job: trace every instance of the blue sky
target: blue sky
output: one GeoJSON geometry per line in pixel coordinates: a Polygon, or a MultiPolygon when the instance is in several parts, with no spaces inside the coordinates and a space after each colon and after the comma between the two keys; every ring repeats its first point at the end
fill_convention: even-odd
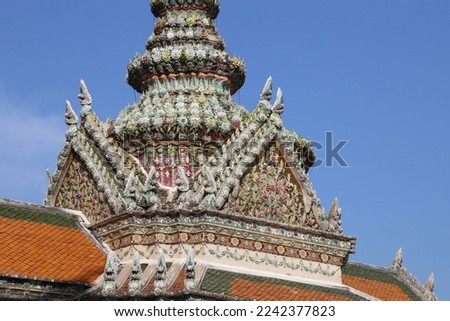
{"type": "MultiPolygon", "coordinates": [[[[324,143],[326,131],[332,131],[335,142],[349,140],[340,153],[349,166],[321,166],[312,170],[310,177],[326,209],[337,195],[343,208],[344,233],[358,237],[356,253],[351,260],[389,267],[397,249],[403,247],[405,266],[424,284],[431,272],[436,274],[436,293],[440,299],[450,300],[449,250],[450,150],[450,110],[450,2],[446,0],[308,0],[221,0],[222,9],[217,22],[228,51],[246,60],[248,71],[246,84],[233,98],[253,110],[267,77],[272,75],[275,86],[283,88],[287,105],[283,116],[285,126],[312,140],[324,143]]],[[[124,82],[126,65],[136,52],[142,52],[155,20],[149,11],[148,0],[130,1],[81,0],[77,1],[23,0],[0,2],[0,176],[0,196],[30,202],[41,203],[46,189],[45,168],[55,169],[57,155],[65,140],[64,108],[66,98],[79,110],[77,99],[79,80],[84,78],[93,97],[93,108],[102,120],[113,118],[138,95],[124,82]]],[[[318,151],[318,156],[324,158],[323,151],[318,151]]]]}

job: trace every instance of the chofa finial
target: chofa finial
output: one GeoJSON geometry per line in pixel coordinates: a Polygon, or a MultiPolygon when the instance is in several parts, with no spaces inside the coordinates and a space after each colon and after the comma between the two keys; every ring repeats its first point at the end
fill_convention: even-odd
{"type": "Polygon", "coordinates": [[[68,128],[66,132],[66,138],[69,142],[76,134],[77,130],[78,118],[73,109],[69,101],[67,100],[66,99],[66,104],[65,121],[68,126],[68,128]]]}
{"type": "Polygon", "coordinates": [[[403,264],[403,252],[401,247],[397,252],[394,259],[392,263],[392,268],[394,268],[396,270],[401,269],[403,264]]]}
{"type": "Polygon", "coordinates": [[[66,100],[66,108],[65,117],[65,121],[68,126],[75,125],[77,125],[78,121],[78,118],[71,105],[70,101],[66,100]]]}
{"type": "Polygon", "coordinates": [[[434,273],[431,273],[425,285],[425,290],[430,293],[433,293],[434,291],[435,278],[434,273]]]}
{"type": "Polygon", "coordinates": [[[278,87],[277,93],[276,100],[273,106],[273,111],[276,113],[281,114],[284,110],[284,98],[282,90],[279,88],[278,87]]]}
{"type": "Polygon", "coordinates": [[[80,92],[78,96],[79,100],[80,103],[82,107],[81,112],[81,117],[83,118],[87,116],[91,111],[92,98],[87,88],[86,84],[84,80],[80,80],[80,92]]]}
{"type": "Polygon", "coordinates": [[[272,97],[272,77],[270,76],[267,80],[264,87],[260,97],[262,101],[263,100],[270,101],[272,97]]]}
{"type": "Polygon", "coordinates": [[[92,98],[87,88],[86,84],[82,78],[80,81],[80,92],[78,96],[80,103],[82,106],[87,105],[91,105],[92,103],[92,98]]]}

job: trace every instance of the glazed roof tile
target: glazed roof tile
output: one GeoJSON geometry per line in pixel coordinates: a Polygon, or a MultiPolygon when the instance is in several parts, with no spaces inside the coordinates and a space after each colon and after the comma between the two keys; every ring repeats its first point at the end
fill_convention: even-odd
{"type": "Polygon", "coordinates": [[[175,278],[174,282],[171,285],[168,290],[170,292],[179,292],[183,291],[184,287],[184,284],[186,276],[186,271],[184,267],[183,265],[183,267],[175,278]]]}
{"type": "Polygon", "coordinates": [[[200,288],[202,291],[206,291],[218,294],[254,300],[267,301],[342,301],[365,300],[364,298],[352,293],[346,289],[331,287],[320,286],[296,282],[273,278],[257,276],[214,269],[210,268],[207,271],[200,288]]]}
{"type": "Polygon", "coordinates": [[[106,256],[102,251],[77,224],[77,218],[73,215],[68,214],[61,210],[32,205],[0,200],[0,274],[10,276],[67,282],[92,283],[102,274],[105,266],[106,256]]]}
{"type": "Polygon", "coordinates": [[[392,269],[388,269],[378,268],[367,265],[353,263],[349,263],[341,269],[343,273],[342,280],[344,284],[381,300],[390,301],[409,301],[413,300],[417,301],[422,299],[417,294],[413,292],[409,286],[400,280],[392,269]]]}

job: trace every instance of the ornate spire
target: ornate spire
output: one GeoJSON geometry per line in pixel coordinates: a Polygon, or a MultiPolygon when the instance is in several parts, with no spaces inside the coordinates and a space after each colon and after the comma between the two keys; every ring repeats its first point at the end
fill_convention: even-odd
{"type": "Polygon", "coordinates": [[[224,44],[216,29],[214,21],[219,11],[219,5],[217,0],[159,0],[152,0],[151,4],[152,12],[158,19],[155,26],[154,33],[147,42],[145,54],[136,56],[130,63],[128,69],[127,82],[137,91],[142,93],[150,89],[154,81],[167,77],[189,77],[193,75],[221,80],[228,87],[232,94],[238,90],[244,83],[246,71],[242,61],[229,55],[224,49],[224,44]]]}
{"type": "Polygon", "coordinates": [[[225,45],[216,28],[214,20],[219,12],[218,0],[153,0],[151,4],[152,11],[157,18],[153,33],[146,43],[146,52],[135,56],[129,63],[127,71],[127,82],[141,94],[140,101],[128,107],[121,112],[114,125],[116,135],[121,139],[133,137],[132,141],[139,145],[148,142],[150,136],[153,141],[171,141],[175,140],[217,142],[225,141],[238,125],[246,111],[232,102],[231,97],[245,82],[246,70],[244,63],[240,59],[230,56],[225,49],[225,45]]]}

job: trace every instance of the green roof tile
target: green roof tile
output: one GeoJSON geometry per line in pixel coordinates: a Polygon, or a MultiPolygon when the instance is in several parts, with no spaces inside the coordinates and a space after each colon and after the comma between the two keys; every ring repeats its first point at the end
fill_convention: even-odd
{"type": "Polygon", "coordinates": [[[55,209],[50,209],[43,207],[35,205],[30,205],[19,203],[11,203],[5,204],[0,202],[0,217],[19,220],[23,220],[31,222],[53,225],[64,227],[73,228],[77,228],[77,220],[75,217],[67,215],[55,209]]]}

